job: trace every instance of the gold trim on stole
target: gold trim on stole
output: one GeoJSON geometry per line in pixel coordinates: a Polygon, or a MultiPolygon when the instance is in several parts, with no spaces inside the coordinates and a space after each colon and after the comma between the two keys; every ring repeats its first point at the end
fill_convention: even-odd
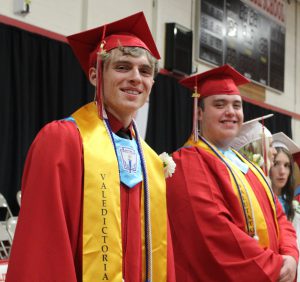
{"type": "Polygon", "coordinates": [[[270,187],[269,187],[267,179],[263,176],[264,174],[262,170],[257,166],[249,161],[245,158],[238,152],[233,149],[233,150],[239,157],[242,161],[246,163],[251,170],[259,180],[261,184],[262,184],[267,195],[271,206],[272,208],[274,220],[276,225],[277,237],[279,240],[280,234],[279,225],[278,225],[276,208],[273,195],[270,187]],[[261,172],[261,173],[258,171],[259,169],[261,172]]]}
{"type": "MultiPolygon", "coordinates": [[[[80,132],[83,142],[84,168],[84,190],[83,213],[83,238],[82,263],[83,281],[122,281],[122,251],[121,228],[120,187],[120,182],[117,158],[109,135],[102,120],[98,118],[96,104],[93,102],[82,107],[72,115],[75,120],[80,132]]],[[[162,163],[156,154],[150,149],[146,143],[142,141],[142,146],[147,165],[147,172],[149,183],[151,207],[153,270],[153,281],[166,281],[166,225],[166,203],[161,199],[165,199],[165,183],[162,163]]],[[[144,215],[143,200],[142,201],[141,219],[143,219],[144,215]]],[[[144,242],[144,228],[142,231],[142,242],[144,242]]],[[[145,269],[143,266],[143,277],[145,277],[145,269]]]]}

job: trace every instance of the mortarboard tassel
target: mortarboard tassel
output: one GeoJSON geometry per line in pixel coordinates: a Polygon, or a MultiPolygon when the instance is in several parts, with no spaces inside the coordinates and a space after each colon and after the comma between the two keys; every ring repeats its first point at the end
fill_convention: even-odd
{"type": "Polygon", "coordinates": [[[101,40],[99,49],[97,53],[97,67],[96,65],[97,73],[97,77],[96,82],[97,80],[96,89],[96,99],[98,111],[98,115],[100,119],[103,119],[104,113],[105,113],[102,98],[103,97],[102,92],[103,86],[102,67],[102,55],[106,52],[104,48],[104,46],[106,43],[104,39],[105,38],[106,30],[106,24],[103,29],[102,38],[101,40]]]}
{"type": "Polygon", "coordinates": [[[193,92],[192,97],[194,98],[193,113],[193,136],[194,142],[198,142],[198,100],[200,96],[197,89],[197,80],[195,80],[194,94],[193,92]]]}
{"type": "Polygon", "coordinates": [[[266,141],[265,132],[264,119],[262,119],[262,150],[264,163],[263,166],[263,170],[265,175],[268,176],[267,158],[266,141]]]}
{"type": "Polygon", "coordinates": [[[98,111],[98,115],[100,119],[103,119],[103,110],[102,93],[102,60],[100,55],[98,52],[97,57],[97,78],[96,91],[96,95],[95,99],[96,99],[98,111]]]}

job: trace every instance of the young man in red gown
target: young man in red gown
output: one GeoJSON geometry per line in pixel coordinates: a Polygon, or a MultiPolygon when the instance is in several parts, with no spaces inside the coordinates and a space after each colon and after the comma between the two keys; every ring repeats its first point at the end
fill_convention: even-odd
{"type": "Polygon", "coordinates": [[[166,193],[163,163],[157,155],[139,136],[133,117],[148,99],[154,80],[159,55],[143,13],[138,13],[124,19],[68,37],[69,43],[91,83],[96,87],[96,101],[82,107],[69,118],[48,124],[39,132],[28,153],[22,183],[22,202],[6,278],[8,282],[30,282],[121,281],[133,282],[150,281],[174,281],[173,254],[168,228],[166,205],[166,193]]]}
{"type": "Polygon", "coordinates": [[[282,210],[277,198],[275,198],[261,169],[244,158],[228,145],[238,133],[243,121],[242,97],[237,86],[248,82],[248,80],[228,65],[226,65],[185,79],[181,81],[183,85],[193,90],[195,101],[193,135],[184,146],[172,155],[176,165],[175,175],[167,181],[167,203],[173,243],[176,277],[177,281],[241,282],[291,281],[295,279],[298,256],[295,231],[282,210]],[[200,134],[198,135],[198,120],[200,124],[200,134]]]}

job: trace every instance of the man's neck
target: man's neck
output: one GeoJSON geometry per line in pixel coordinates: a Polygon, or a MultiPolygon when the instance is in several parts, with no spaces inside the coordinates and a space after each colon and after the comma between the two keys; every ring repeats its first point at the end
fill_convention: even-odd
{"type": "Polygon", "coordinates": [[[228,150],[230,148],[229,144],[231,143],[227,142],[226,143],[224,142],[218,142],[214,140],[212,140],[208,138],[203,135],[201,135],[203,138],[216,147],[221,150],[224,151],[228,150]]]}
{"type": "Polygon", "coordinates": [[[117,125],[122,125],[121,128],[124,129],[128,129],[130,126],[132,122],[132,117],[130,117],[122,118],[114,113],[111,112],[107,110],[107,115],[110,122],[113,121],[113,122],[119,124],[117,125]]]}

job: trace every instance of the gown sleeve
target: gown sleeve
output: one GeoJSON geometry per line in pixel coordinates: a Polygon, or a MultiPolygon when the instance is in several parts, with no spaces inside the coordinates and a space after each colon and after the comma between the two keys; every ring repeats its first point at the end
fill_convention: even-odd
{"type": "Polygon", "coordinates": [[[185,148],[173,154],[173,158],[176,163],[175,175],[167,180],[167,194],[168,212],[173,243],[176,277],[176,281],[229,281],[241,281],[245,282],[256,281],[277,281],[282,264],[282,256],[270,249],[262,249],[256,240],[249,236],[244,230],[245,223],[240,209],[240,205],[233,191],[227,171],[211,159],[209,168],[206,160],[197,152],[198,148],[185,148]]]}
{"type": "Polygon", "coordinates": [[[75,123],[67,121],[55,121],[45,126],[39,133],[32,144],[27,156],[22,181],[22,202],[10,258],[6,280],[8,282],[59,281],[78,282],[77,277],[81,277],[81,265],[78,253],[81,242],[81,233],[82,179],[82,142],[75,123]]]}
{"type": "Polygon", "coordinates": [[[172,239],[171,234],[169,222],[167,224],[167,282],[174,282],[176,281],[175,272],[174,260],[173,247],[172,239]]]}
{"type": "Polygon", "coordinates": [[[276,205],[277,218],[280,231],[279,250],[280,254],[285,255],[289,255],[295,258],[295,259],[298,263],[298,256],[297,237],[295,229],[290,221],[288,221],[286,215],[283,210],[282,206],[279,201],[277,197],[275,197],[276,205]]]}

